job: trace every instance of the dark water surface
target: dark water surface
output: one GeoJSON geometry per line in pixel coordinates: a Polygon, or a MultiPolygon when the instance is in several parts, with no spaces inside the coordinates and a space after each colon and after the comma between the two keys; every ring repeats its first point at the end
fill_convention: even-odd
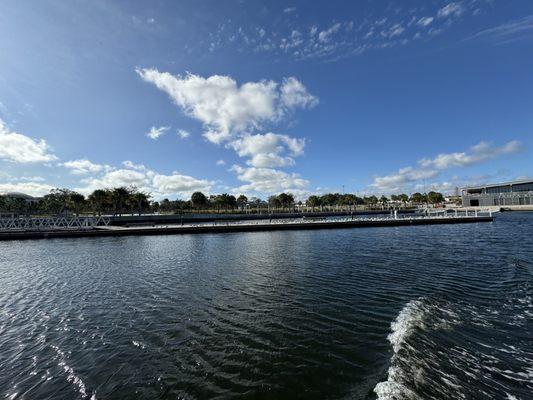
{"type": "Polygon", "coordinates": [[[533,213],[500,214],[494,223],[388,228],[168,236],[68,239],[12,242],[0,242],[0,399],[205,399],[209,398],[352,399],[533,399],[533,213]]]}

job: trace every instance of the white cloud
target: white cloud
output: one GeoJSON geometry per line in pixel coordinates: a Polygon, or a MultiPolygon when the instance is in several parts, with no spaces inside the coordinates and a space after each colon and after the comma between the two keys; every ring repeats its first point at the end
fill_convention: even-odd
{"type": "Polygon", "coordinates": [[[220,166],[224,166],[226,163],[224,160],[220,159],[216,162],[216,165],[220,166]]]}
{"type": "Polygon", "coordinates": [[[419,169],[411,167],[406,167],[399,170],[394,174],[383,176],[379,176],[375,177],[371,187],[380,190],[387,190],[396,191],[405,188],[407,184],[422,180],[429,179],[436,177],[439,173],[438,171],[429,169],[419,169]]]}
{"type": "Polygon", "coordinates": [[[320,32],[318,35],[318,40],[321,42],[328,42],[334,34],[340,30],[341,26],[342,25],[338,22],[334,24],[329,28],[320,32]]]}
{"type": "Polygon", "coordinates": [[[150,183],[149,178],[145,172],[135,170],[123,169],[119,169],[107,173],[98,178],[90,178],[82,181],[87,184],[87,190],[84,190],[85,192],[95,190],[93,189],[111,188],[125,186],[135,186],[144,190],[150,188],[150,183]]]}
{"type": "Polygon", "coordinates": [[[417,167],[408,167],[400,169],[397,173],[383,176],[378,176],[374,178],[373,182],[370,186],[378,190],[385,191],[396,191],[411,187],[417,182],[437,177],[443,171],[455,167],[465,167],[486,162],[502,155],[508,155],[520,152],[523,148],[522,144],[515,140],[507,143],[500,147],[493,147],[489,142],[481,142],[471,148],[469,152],[442,153],[433,158],[426,158],[419,160],[417,167]]]}
{"type": "Polygon", "coordinates": [[[5,124],[0,118],[0,160],[19,163],[44,163],[57,160],[56,156],[50,153],[50,148],[44,139],[36,140],[24,135],[9,130],[5,124]]]}
{"type": "Polygon", "coordinates": [[[284,12],[284,13],[288,14],[292,13],[296,11],[296,7],[288,7],[283,10],[284,12]]]}
{"type": "Polygon", "coordinates": [[[438,12],[438,17],[460,16],[465,10],[463,6],[458,2],[452,2],[441,8],[438,12]]]}
{"type": "Polygon", "coordinates": [[[491,39],[496,41],[499,43],[503,43],[530,36],[533,32],[533,14],[525,17],[505,23],[496,27],[480,31],[467,39],[484,38],[491,39]]]}
{"type": "Polygon", "coordinates": [[[4,183],[0,183],[0,194],[4,193],[15,192],[19,192],[27,194],[36,197],[40,197],[45,195],[49,193],[54,187],[44,183],[35,182],[35,181],[33,182],[4,183]]]}
{"type": "Polygon", "coordinates": [[[281,167],[294,165],[294,161],[293,156],[297,156],[302,155],[306,140],[302,139],[292,138],[286,135],[268,133],[266,134],[261,134],[245,136],[234,141],[229,144],[237,153],[241,157],[250,157],[246,164],[255,167],[263,168],[274,167],[281,167]]]}
{"type": "Polygon", "coordinates": [[[434,18],[432,17],[421,17],[417,22],[418,25],[423,26],[427,26],[431,24],[433,22],[434,18]]]}
{"type": "Polygon", "coordinates": [[[401,35],[404,31],[405,30],[401,24],[393,24],[388,31],[384,33],[384,36],[391,38],[395,37],[396,36],[401,35]]]}
{"type": "Polygon", "coordinates": [[[204,179],[197,179],[193,177],[174,172],[169,175],[161,174],[147,168],[141,164],[135,164],[130,161],[124,161],[122,164],[125,168],[118,169],[106,172],[102,175],[84,179],[81,181],[85,186],[75,189],[84,194],[88,194],[97,189],[111,188],[125,186],[135,186],[140,190],[152,193],[153,197],[156,199],[172,195],[182,197],[187,197],[193,192],[198,190],[202,191],[209,192],[214,183],[204,179]]]}
{"type": "Polygon", "coordinates": [[[295,173],[290,173],[270,168],[258,168],[254,167],[246,168],[237,165],[233,165],[232,170],[237,173],[237,178],[245,184],[235,189],[235,191],[243,193],[262,193],[267,194],[278,193],[284,191],[289,191],[293,192],[305,190],[309,184],[309,181],[305,180],[295,173]]]}
{"type": "Polygon", "coordinates": [[[167,131],[171,128],[167,126],[164,126],[160,127],[151,127],[150,131],[146,134],[146,136],[154,140],[158,139],[161,136],[167,132],[167,131]]]}
{"type": "Polygon", "coordinates": [[[312,107],[316,103],[316,99],[294,78],[287,78],[281,85],[273,81],[265,80],[254,82],[246,82],[239,86],[235,80],[228,76],[213,75],[207,78],[192,74],[184,76],[161,72],[155,69],[137,69],[136,72],[146,81],[154,84],[161,90],[167,93],[174,102],[189,116],[202,122],[207,131],[203,134],[210,142],[219,143],[229,140],[233,136],[261,128],[264,123],[272,123],[277,121],[289,111],[298,108],[312,107]]]}
{"type": "Polygon", "coordinates": [[[158,174],[153,177],[153,185],[156,192],[164,194],[175,193],[191,193],[195,191],[200,191],[209,192],[213,183],[206,180],[201,180],[188,176],[179,174],[174,172],[172,175],[162,175],[158,174]]]}
{"type": "Polygon", "coordinates": [[[189,137],[191,133],[183,129],[178,129],[177,133],[180,138],[185,139],[189,137]]]}
{"type": "Polygon", "coordinates": [[[136,170],[141,171],[145,171],[146,169],[146,167],[142,164],[136,164],[129,160],[127,160],[122,162],[122,165],[127,168],[136,170]]]}
{"type": "Polygon", "coordinates": [[[104,170],[109,170],[111,167],[107,165],[102,165],[93,163],[86,159],[79,159],[77,160],[73,160],[69,161],[59,164],[59,165],[71,170],[71,173],[77,175],[87,174],[91,173],[92,174],[100,172],[104,170]]]}
{"type": "Polygon", "coordinates": [[[291,109],[298,108],[312,108],[318,104],[318,99],[307,91],[307,89],[300,81],[293,77],[289,77],[284,79],[281,88],[281,102],[287,107],[291,109]]]}
{"type": "Polygon", "coordinates": [[[492,147],[490,143],[486,142],[481,142],[471,148],[471,153],[460,152],[444,154],[440,154],[436,157],[432,159],[425,158],[419,161],[419,164],[423,167],[430,167],[440,169],[446,169],[452,167],[462,167],[480,163],[495,158],[500,155],[511,154],[521,151],[523,147],[519,141],[513,140],[501,147],[492,147]]]}

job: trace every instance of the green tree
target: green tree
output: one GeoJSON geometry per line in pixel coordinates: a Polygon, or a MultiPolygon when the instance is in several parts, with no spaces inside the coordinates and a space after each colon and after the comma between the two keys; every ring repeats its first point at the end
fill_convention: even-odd
{"type": "Polygon", "coordinates": [[[140,191],[135,190],[134,192],[130,194],[129,199],[129,204],[137,209],[138,215],[140,216],[144,210],[148,209],[150,205],[150,200],[151,194],[140,191]]]}
{"type": "Polygon", "coordinates": [[[131,189],[127,187],[117,187],[112,189],[110,195],[113,207],[114,214],[122,214],[124,211],[129,199],[131,193],[131,189]]]}
{"type": "Polygon", "coordinates": [[[235,200],[237,201],[237,205],[241,208],[241,211],[246,206],[248,202],[248,198],[244,195],[242,194],[235,200]]]}
{"type": "Polygon", "coordinates": [[[294,196],[293,194],[289,193],[280,193],[277,197],[280,202],[282,207],[288,208],[292,207],[295,201],[294,196]]]}
{"type": "Polygon", "coordinates": [[[427,195],[427,201],[432,204],[436,204],[441,203],[444,201],[444,197],[441,193],[433,191],[430,191],[427,195]]]}
{"type": "Polygon", "coordinates": [[[106,207],[111,201],[110,196],[110,192],[106,190],[100,189],[95,189],[88,197],[88,202],[92,209],[93,213],[97,213],[99,216],[104,212],[106,207]]]}
{"type": "Polygon", "coordinates": [[[411,202],[419,204],[425,202],[425,195],[422,194],[418,192],[416,192],[411,195],[411,202]]]}
{"type": "Polygon", "coordinates": [[[268,203],[270,206],[270,207],[275,209],[277,208],[281,208],[282,206],[282,204],[278,196],[274,195],[273,195],[268,198],[268,203]]]}
{"type": "Polygon", "coordinates": [[[307,199],[306,204],[308,207],[312,207],[313,211],[315,207],[319,207],[321,204],[320,198],[314,194],[307,199]]]}
{"type": "Polygon", "coordinates": [[[383,205],[386,205],[389,201],[389,199],[384,195],[382,195],[380,199],[379,198],[379,202],[383,205]]]}
{"type": "Polygon", "coordinates": [[[194,192],[191,197],[191,203],[193,207],[197,209],[204,208],[208,205],[208,200],[206,196],[201,192],[194,192]]]}
{"type": "Polygon", "coordinates": [[[86,201],[84,196],[82,194],[75,192],[71,192],[69,196],[69,205],[74,212],[78,215],[82,212],[84,211],[86,205],[86,201]]]}

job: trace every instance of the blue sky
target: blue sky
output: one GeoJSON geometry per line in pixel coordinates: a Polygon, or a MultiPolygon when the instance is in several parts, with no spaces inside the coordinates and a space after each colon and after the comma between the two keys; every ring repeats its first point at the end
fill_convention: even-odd
{"type": "Polygon", "coordinates": [[[432,1],[293,1],[289,2],[229,1],[51,1],[27,2],[4,0],[0,4],[0,192],[19,191],[41,196],[53,187],[69,187],[87,193],[96,188],[133,184],[152,193],[155,198],[187,198],[192,191],[243,193],[255,197],[288,190],[300,197],[322,192],[389,193],[437,190],[452,192],[456,186],[529,177],[533,176],[533,2],[493,0],[432,1]]]}

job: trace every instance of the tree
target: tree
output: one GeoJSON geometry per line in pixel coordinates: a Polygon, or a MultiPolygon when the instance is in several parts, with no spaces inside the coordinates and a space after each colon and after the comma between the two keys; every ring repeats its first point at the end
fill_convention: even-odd
{"type": "Polygon", "coordinates": [[[319,196],[313,195],[307,199],[306,204],[308,207],[312,207],[313,211],[315,207],[319,207],[321,203],[319,196]]]}
{"type": "Polygon", "coordinates": [[[384,195],[383,194],[379,200],[380,203],[384,205],[388,203],[389,199],[384,195]]]}
{"type": "Polygon", "coordinates": [[[282,207],[290,208],[294,203],[294,195],[290,193],[280,193],[277,197],[280,202],[282,207]]]}
{"type": "Polygon", "coordinates": [[[268,204],[273,208],[279,208],[282,206],[281,202],[278,197],[279,196],[273,195],[271,196],[270,196],[268,200],[268,204]]]}
{"type": "Polygon", "coordinates": [[[64,188],[55,188],[50,191],[50,194],[44,196],[43,201],[43,205],[46,211],[52,213],[57,214],[61,214],[68,211],[74,207],[71,197],[72,191],[68,189],[64,188]]]}
{"type": "Polygon", "coordinates": [[[131,207],[137,207],[137,211],[139,215],[141,215],[143,210],[148,208],[150,204],[149,200],[151,196],[151,194],[143,192],[137,191],[135,190],[130,196],[128,201],[131,207]]]}
{"type": "Polygon", "coordinates": [[[409,201],[409,196],[406,194],[400,194],[398,197],[401,202],[405,204],[409,201]]]}
{"type": "Polygon", "coordinates": [[[433,191],[430,191],[427,195],[427,201],[430,203],[434,204],[441,203],[444,201],[444,197],[441,193],[433,191]]]}
{"type": "Polygon", "coordinates": [[[418,192],[416,192],[411,195],[411,201],[414,203],[421,203],[425,202],[425,195],[422,194],[418,192]]]}
{"type": "Polygon", "coordinates": [[[129,187],[116,187],[111,191],[110,195],[112,201],[114,214],[122,214],[124,210],[124,206],[127,204],[132,191],[129,187]]]}
{"type": "Polygon", "coordinates": [[[94,213],[96,213],[100,216],[105,209],[106,205],[110,203],[110,192],[106,190],[100,189],[95,189],[88,197],[88,201],[94,213]]]}
{"type": "Polygon", "coordinates": [[[71,192],[69,195],[69,206],[73,209],[76,214],[77,215],[78,215],[84,210],[86,203],[85,197],[81,194],[76,192],[71,192]]]}
{"type": "Polygon", "coordinates": [[[236,200],[237,204],[241,209],[241,210],[246,206],[248,202],[248,198],[245,195],[241,194],[236,200]]]}
{"type": "Polygon", "coordinates": [[[194,192],[191,197],[191,203],[194,208],[199,209],[199,208],[207,206],[208,202],[207,197],[201,192],[194,192]]]}

